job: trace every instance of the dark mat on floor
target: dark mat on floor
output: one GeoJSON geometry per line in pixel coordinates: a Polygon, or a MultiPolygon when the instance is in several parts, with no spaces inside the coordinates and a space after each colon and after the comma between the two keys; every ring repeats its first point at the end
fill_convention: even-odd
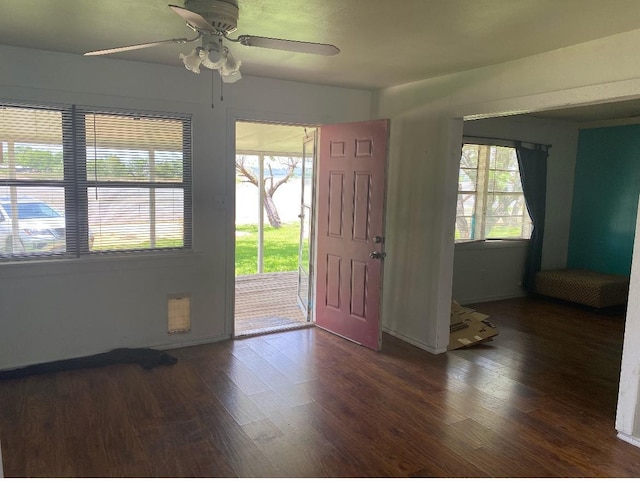
{"type": "Polygon", "coordinates": [[[120,348],[108,352],[90,356],[38,364],[16,369],[0,371],[0,380],[14,379],[39,374],[78,369],[99,367],[116,364],[137,364],[146,369],[151,369],[157,366],[164,365],[172,365],[178,362],[176,358],[162,351],[145,348],[120,348]]]}

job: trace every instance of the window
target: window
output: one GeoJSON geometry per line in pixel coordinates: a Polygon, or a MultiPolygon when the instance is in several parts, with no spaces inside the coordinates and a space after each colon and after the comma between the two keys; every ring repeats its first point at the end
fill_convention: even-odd
{"type": "Polygon", "coordinates": [[[460,165],[455,236],[456,241],[490,239],[530,239],[532,226],[523,195],[516,152],[514,148],[491,145],[465,144],[463,146],[460,165]]]}
{"type": "Polygon", "coordinates": [[[49,108],[2,105],[0,112],[0,258],[9,259],[49,256],[79,256],[90,253],[179,249],[191,247],[191,171],[190,120],[184,117],[102,112],[78,108],[49,108]]]}

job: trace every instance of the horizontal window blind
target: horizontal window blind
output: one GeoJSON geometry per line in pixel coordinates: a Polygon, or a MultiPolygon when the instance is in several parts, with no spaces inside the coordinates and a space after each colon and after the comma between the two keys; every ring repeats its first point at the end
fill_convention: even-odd
{"type": "Polygon", "coordinates": [[[47,256],[79,256],[91,253],[182,249],[191,247],[191,126],[189,117],[173,117],[134,113],[102,112],[72,107],[64,109],[0,105],[0,258],[5,259],[26,259],[47,256]]]}
{"type": "Polygon", "coordinates": [[[0,257],[13,258],[62,255],[67,252],[67,221],[65,192],[69,183],[65,178],[65,153],[64,142],[69,133],[64,133],[65,119],[69,119],[69,111],[4,105],[0,107],[0,236],[0,257]]]}
{"type": "Polygon", "coordinates": [[[172,119],[168,118],[79,111],[79,122],[84,122],[86,158],[83,175],[86,179],[89,235],[92,241],[91,251],[106,251],[141,250],[190,247],[190,226],[190,204],[185,202],[186,197],[190,199],[190,151],[188,135],[189,129],[185,127],[186,119],[172,119]]]}

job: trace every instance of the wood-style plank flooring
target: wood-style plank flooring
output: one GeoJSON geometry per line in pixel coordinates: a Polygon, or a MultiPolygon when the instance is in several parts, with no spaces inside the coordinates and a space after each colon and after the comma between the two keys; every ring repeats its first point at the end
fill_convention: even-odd
{"type": "Polygon", "coordinates": [[[0,383],[0,435],[6,476],[234,477],[326,477],[431,476],[442,477],[613,477],[640,476],[640,450],[617,439],[614,424],[624,319],[622,314],[599,313],[546,300],[520,299],[475,305],[476,309],[490,315],[501,333],[491,343],[435,356],[386,335],[381,353],[376,353],[316,328],[293,331],[170,351],[180,359],[176,365],[146,371],[136,366],[116,366],[37,376],[0,383]]]}

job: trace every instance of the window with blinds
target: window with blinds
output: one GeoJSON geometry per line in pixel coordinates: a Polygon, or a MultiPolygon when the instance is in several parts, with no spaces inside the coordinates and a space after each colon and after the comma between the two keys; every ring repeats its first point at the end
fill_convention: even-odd
{"type": "Polygon", "coordinates": [[[522,188],[516,150],[511,147],[471,144],[464,143],[462,150],[459,177],[455,240],[459,241],[489,239],[529,239],[531,235],[532,225],[527,209],[522,188]]]}
{"type": "Polygon", "coordinates": [[[3,105],[0,110],[0,258],[5,259],[26,259],[47,256],[79,256],[91,253],[182,249],[191,247],[191,125],[188,117],[105,112],[76,108],[50,108],[3,105]]]}

